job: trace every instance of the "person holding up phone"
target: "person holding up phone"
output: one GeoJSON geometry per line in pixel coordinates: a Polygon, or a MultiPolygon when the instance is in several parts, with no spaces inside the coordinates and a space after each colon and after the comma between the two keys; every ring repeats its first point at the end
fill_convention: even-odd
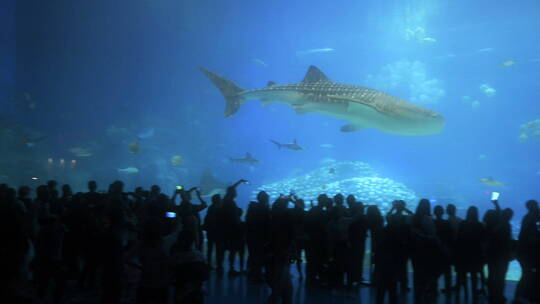
{"type": "Polygon", "coordinates": [[[510,222],[513,215],[512,209],[508,208],[501,210],[498,200],[501,195],[497,192],[493,192],[491,196],[491,201],[496,209],[487,212],[492,215],[487,216],[486,227],[486,261],[488,268],[488,276],[487,280],[488,296],[490,303],[503,303],[507,301],[504,295],[505,279],[509,263],[512,259],[512,253],[514,245],[514,241],[512,238],[512,230],[510,222]]]}
{"type": "Polygon", "coordinates": [[[202,237],[201,222],[199,213],[207,207],[206,201],[202,198],[201,193],[197,187],[193,187],[186,191],[184,187],[180,186],[181,188],[176,187],[175,193],[173,196],[173,202],[174,202],[176,195],[180,194],[181,200],[180,204],[177,208],[177,216],[181,219],[183,226],[183,230],[191,231],[194,235],[195,243],[198,249],[201,250],[202,246],[202,237]],[[191,202],[192,198],[191,194],[194,190],[201,204],[196,205],[191,202]]]}

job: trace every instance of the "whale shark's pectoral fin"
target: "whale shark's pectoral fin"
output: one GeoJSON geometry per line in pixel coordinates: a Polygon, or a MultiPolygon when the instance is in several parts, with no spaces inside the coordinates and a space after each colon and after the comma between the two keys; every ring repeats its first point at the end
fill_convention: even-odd
{"type": "Polygon", "coordinates": [[[358,125],[351,124],[347,124],[343,126],[340,129],[341,132],[351,132],[358,131],[366,128],[358,125]]]}

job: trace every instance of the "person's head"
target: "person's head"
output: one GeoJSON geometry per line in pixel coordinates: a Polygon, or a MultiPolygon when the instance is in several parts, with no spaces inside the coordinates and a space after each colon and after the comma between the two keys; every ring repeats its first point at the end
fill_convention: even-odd
{"type": "Polygon", "coordinates": [[[317,200],[318,206],[322,207],[326,207],[327,201],[329,199],[327,195],[325,194],[320,194],[319,196],[318,194],[317,200]]]}
{"type": "Polygon", "coordinates": [[[540,211],[539,210],[538,202],[534,200],[530,200],[526,202],[526,207],[528,211],[532,213],[540,211]]]}
{"type": "Polygon", "coordinates": [[[88,182],[88,190],[91,192],[95,192],[97,189],[97,182],[93,180],[92,180],[88,182]]]}
{"type": "Polygon", "coordinates": [[[335,204],[340,206],[343,205],[344,201],[344,198],[342,194],[339,193],[337,194],[333,197],[333,201],[335,204]]]}
{"type": "Polygon", "coordinates": [[[382,216],[380,210],[377,205],[369,205],[367,208],[366,212],[366,216],[369,218],[373,218],[380,217],[382,216]]]}
{"type": "Polygon", "coordinates": [[[37,187],[36,192],[37,199],[42,202],[46,202],[50,200],[49,190],[46,185],[42,185],[37,187]]]}
{"type": "Polygon", "coordinates": [[[444,208],[440,205],[436,205],[438,206],[435,206],[433,211],[435,216],[437,219],[441,219],[444,214],[444,208]]]}
{"type": "Polygon", "coordinates": [[[47,190],[48,188],[50,198],[54,200],[54,199],[58,198],[58,194],[57,187],[58,184],[56,180],[49,180],[47,183],[47,190]]]}
{"type": "Polygon", "coordinates": [[[279,196],[274,202],[272,206],[272,210],[283,210],[287,209],[288,205],[288,199],[284,196],[279,196]]]}
{"type": "Polygon", "coordinates": [[[18,196],[22,199],[28,198],[29,197],[31,192],[31,188],[27,186],[20,186],[18,190],[18,196]]]}
{"type": "Polygon", "coordinates": [[[214,194],[213,196],[212,194],[211,201],[212,205],[217,205],[221,204],[222,200],[220,194],[214,194]]]}
{"type": "Polygon", "coordinates": [[[109,189],[109,193],[112,194],[120,194],[123,192],[124,184],[122,181],[116,180],[118,181],[114,181],[111,185],[110,183],[109,189]]]}
{"type": "Polygon", "coordinates": [[[268,204],[269,202],[269,195],[264,191],[260,191],[257,195],[257,201],[260,203],[264,204],[268,204]]]}
{"type": "Polygon", "coordinates": [[[396,211],[401,212],[405,209],[406,205],[405,201],[401,200],[396,200],[393,202],[394,208],[395,206],[396,211]]]}
{"type": "Polygon", "coordinates": [[[429,200],[427,199],[421,199],[418,204],[415,214],[417,216],[430,216],[431,214],[431,204],[429,200]]]}
{"type": "Polygon", "coordinates": [[[353,194],[349,194],[346,198],[346,202],[350,209],[351,207],[352,209],[352,206],[356,204],[356,199],[354,195],[353,194]]]}
{"type": "Polygon", "coordinates": [[[72,196],[72,191],[71,187],[67,184],[64,184],[62,187],[62,194],[65,198],[66,197],[72,196]]]}
{"type": "Polygon", "coordinates": [[[150,191],[152,196],[156,196],[160,194],[161,192],[161,190],[159,186],[157,185],[152,185],[150,191]]]}
{"type": "Polygon", "coordinates": [[[510,222],[512,218],[514,213],[512,209],[510,208],[506,208],[502,211],[501,215],[502,221],[506,222],[510,222]]]}
{"type": "Polygon", "coordinates": [[[140,196],[143,196],[144,192],[144,191],[143,187],[139,186],[135,188],[134,193],[140,196]]]}
{"type": "Polygon", "coordinates": [[[456,206],[452,204],[448,204],[446,208],[446,213],[450,216],[455,216],[456,214],[456,206]]]}
{"type": "Polygon", "coordinates": [[[477,207],[473,206],[471,206],[467,209],[466,220],[466,221],[473,222],[478,222],[478,218],[479,218],[478,214],[478,210],[477,207]]]}

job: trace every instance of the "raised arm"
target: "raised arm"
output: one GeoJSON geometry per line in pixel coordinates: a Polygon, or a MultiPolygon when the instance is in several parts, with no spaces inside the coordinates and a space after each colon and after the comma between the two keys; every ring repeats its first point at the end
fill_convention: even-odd
{"type": "Polygon", "coordinates": [[[241,179],[232,185],[230,186],[234,188],[235,188],[239,185],[243,183],[247,183],[248,181],[244,179],[241,179]]]}
{"type": "Polygon", "coordinates": [[[198,189],[197,187],[196,189],[196,194],[201,204],[197,205],[193,205],[196,212],[199,212],[203,210],[208,206],[205,200],[202,198],[201,193],[198,189]]]}
{"type": "Polygon", "coordinates": [[[492,204],[493,203],[495,207],[495,210],[498,214],[501,210],[500,205],[499,206],[498,200],[492,200],[492,204]]]}

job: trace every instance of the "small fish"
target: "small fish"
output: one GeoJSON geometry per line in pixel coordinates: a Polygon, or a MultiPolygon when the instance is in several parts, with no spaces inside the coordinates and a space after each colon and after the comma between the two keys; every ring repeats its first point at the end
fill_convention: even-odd
{"type": "Polygon", "coordinates": [[[116,170],[120,173],[127,174],[135,174],[139,172],[139,169],[134,167],[128,167],[126,168],[116,170]]]}
{"type": "Polygon", "coordinates": [[[301,56],[313,54],[322,53],[327,53],[336,51],[332,48],[317,48],[315,49],[310,49],[296,52],[297,56],[301,56]]]}
{"type": "Polygon", "coordinates": [[[140,145],[138,141],[136,141],[129,144],[129,153],[134,154],[136,154],[140,152],[140,145]]]}
{"type": "Polygon", "coordinates": [[[29,109],[32,110],[36,109],[37,105],[38,104],[34,101],[33,101],[29,103],[28,106],[29,109]]]}
{"type": "Polygon", "coordinates": [[[321,148],[330,149],[336,147],[332,144],[328,143],[324,144],[321,144],[320,146],[321,148]]]}
{"type": "Polygon", "coordinates": [[[93,154],[90,149],[79,147],[74,147],[68,150],[68,151],[78,157],[89,157],[93,155],[93,154]]]}
{"type": "Polygon", "coordinates": [[[483,84],[479,86],[480,91],[485,95],[488,97],[492,97],[496,95],[496,91],[494,88],[487,84],[483,84]]]}
{"type": "Polygon", "coordinates": [[[489,178],[480,178],[479,181],[483,184],[488,185],[486,186],[497,187],[503,187],[506,185],[503,183],[495,180],[491,177],[487,177],[489,178]]]}
{"type": "Polygon", "coordinates": [[[179,155],[176,155],[171,158],[171,162],[172,166],[177,167],[177,166],[181,166],[183,163],[183,157],[179,155]]]}
{"type": "Polygon", "coordinates": [[[477,48],[476,53],[485,53],[494,51],[494,48],[489,47],[487,48],[478,49],[477,48]]]}
{"type": "Polygon", "coordinates": [[[25,137],[21,139],[23,143],[24,144],[28,147],[30,148],[35,146],[36,144],[37,143],[44,140],[47,137],[43,136],[42,136],[35,138],[31,138],[25,137]]]}
{"type": "Polygon", "coordinates": [[[487,157],[488,156],[484,154],[480,154],[478,157],[478,160],[485,160],[487,157]]]}
{"type": "Polygon", "coordinates": [[[302,150],[303,150],[303,147],[299,146],[297,143],[296,139],[294,139],[292,143],[280,143],[276,141],[270,139],[270,141],[276,145],[279,149],[284,148],[297,151],[302,150]]]}
{"type": "Polygon", "coordinates": [[[255,58],[251,60],[253,63],[259,66],[263,67],[267,67],[269,65],[262,60],[257,58],[255,58]]]}
{"type": "Polygon", "coordinates": [[[514,65],[515,64],[517,63],[513,60],[508,60],[506,61],[505,61],[502,63],[501,64],[502,67],[509,67],[514,65]]]}
{"type": "Polygon", "coordinates": [[[245,156],[246,157],[240,158],[233,158],[229,157],[229,160],[234,163],[238,163],[253,164],[260,162],[260,161],[252,157],[252,156],[248,151],[245,156]]]}
{"type": "Polygon", "coordinates": [[[325,184],[321,185],[321,189],[325,190],[326,188],[327,190],[327,186],[328,185],[325,184]]]}
{"type": "Polygon", "coordinates": [[[335,174],[335,168],[330,168],[328,171],[329,174],[335,174]]]}
{"type": "Polygon", "coordinates": [[[421,40],[424,42],[435,43],[437,40],[433,38],[430,37],[426,37],[421,40]]]}
{"type": "Polygon", "coordinates": [[[146,139],[151,137],[154,136],[155,132],[155,130],[153,127],[149,127],[142,130],[137,135],[138,138],[141,139],[146,139]]]}

